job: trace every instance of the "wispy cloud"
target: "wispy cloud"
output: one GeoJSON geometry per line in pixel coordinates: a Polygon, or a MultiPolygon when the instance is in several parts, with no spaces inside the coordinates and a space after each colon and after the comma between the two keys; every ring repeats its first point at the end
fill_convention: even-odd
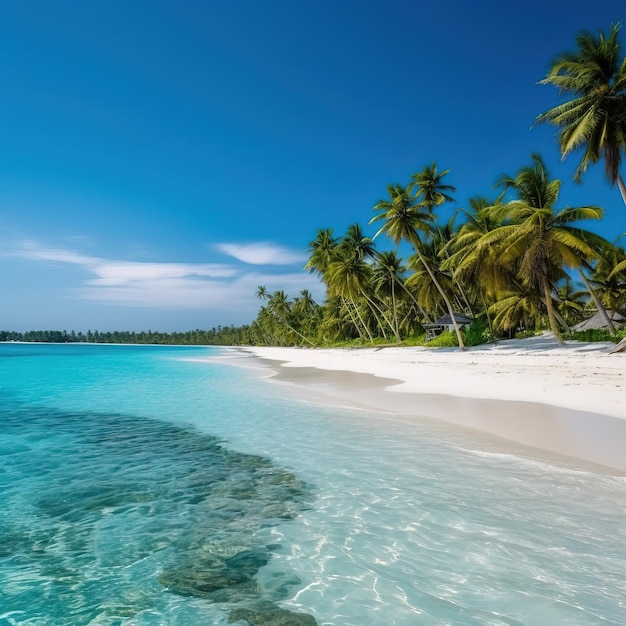
{"type": "Polygon", "coordinates": [[[270,291],[281,289],[294,294],[305,288],[321,295],[319,280],[301,271],[280,273],[250,272],[242,265],[214,263],[167,263],[114,260],[101,257],[84,255],[68,249],[44,246],[34,241],[25,241],[7,251],[2,255],[40,263],[78,266],[87,273],[81,284],[71,286],[71,296],[77,299],[126,307],[144,307],[174,310],[202,308],[215,311],[249,311],[250,320],[260,305],[254,296],[258,284],[265,284],[270,291]]]}
{"type": "Polygon", "coordinates": [[[304,263],[306,259],[305,255],[281,246],[276,245],[266,242],[260,242],[256,243],[222,243],[214,245],[219,251],[244,263],[254,265],[292,265],[298,263],[304,263]]]}

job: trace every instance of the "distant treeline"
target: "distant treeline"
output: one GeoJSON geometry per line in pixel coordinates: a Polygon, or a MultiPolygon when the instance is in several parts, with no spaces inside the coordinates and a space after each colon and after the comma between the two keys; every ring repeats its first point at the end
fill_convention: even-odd
{"type": "Polygon", "coordinates": [[[0,331],[0,341],[14,341],[56,343],[98,343],[131,344],[195,345],[249,345],[253,343],[250,326],[236,327],[232,326],[226,327],[217,326],[209,330],[196,330],[184,332],[165,333],[148,330],[139,332],[122,331],[106,332],[90,330],[86,333],[73,331],[41,330],[23,332],[7,331],[0,331]]]}

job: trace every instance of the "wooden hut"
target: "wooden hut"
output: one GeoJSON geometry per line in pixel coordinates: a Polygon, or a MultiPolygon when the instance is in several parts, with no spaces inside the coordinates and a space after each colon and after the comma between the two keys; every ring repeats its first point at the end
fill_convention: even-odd
{"type": "MultiPolygon", "coordinates": [[[[433,322],[435,323],[427,324],[422,324],[426,331],[426,340],[430,340],[433,339],[445,331],[454,331],[454,325],[450,315],[444,315],[433,322]]],[[[467,317],[459,313],[454,313],[455,320],[460,328],[472,323],[473,319],[467,317]]]]}

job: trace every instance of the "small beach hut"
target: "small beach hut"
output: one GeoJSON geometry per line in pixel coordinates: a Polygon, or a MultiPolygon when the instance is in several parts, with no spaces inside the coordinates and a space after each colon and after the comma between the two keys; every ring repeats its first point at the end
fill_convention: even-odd
{"type": "MultiPolygon", "coordinates": [[[[454,325],[450,315],[444,315],[433,322],[435,323],[426,324],[422,324],[426,331],[426,340],[430,340],[433,339],[445,331],[454,331],[454,325]]],[[[467,317],[459,313],[454,313],[455,320],[460,328],[472,323],[473,319],[467,317]]]]}

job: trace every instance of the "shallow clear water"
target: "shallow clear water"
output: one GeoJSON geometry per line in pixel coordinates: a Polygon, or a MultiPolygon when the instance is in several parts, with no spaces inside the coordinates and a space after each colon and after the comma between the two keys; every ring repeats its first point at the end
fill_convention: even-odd
{"type": "Polygon", "coordinates": [[[0,353],[0,624],[215,624],[294,619],[317,624],[623,624],[626,611],[626,480],[565,461],[556,464],[436,422],[421,422],[298,401],[293,387],[264,380],[256,371],[232,366],[231,351],[197,348],[3,344],[0,353]]]}

